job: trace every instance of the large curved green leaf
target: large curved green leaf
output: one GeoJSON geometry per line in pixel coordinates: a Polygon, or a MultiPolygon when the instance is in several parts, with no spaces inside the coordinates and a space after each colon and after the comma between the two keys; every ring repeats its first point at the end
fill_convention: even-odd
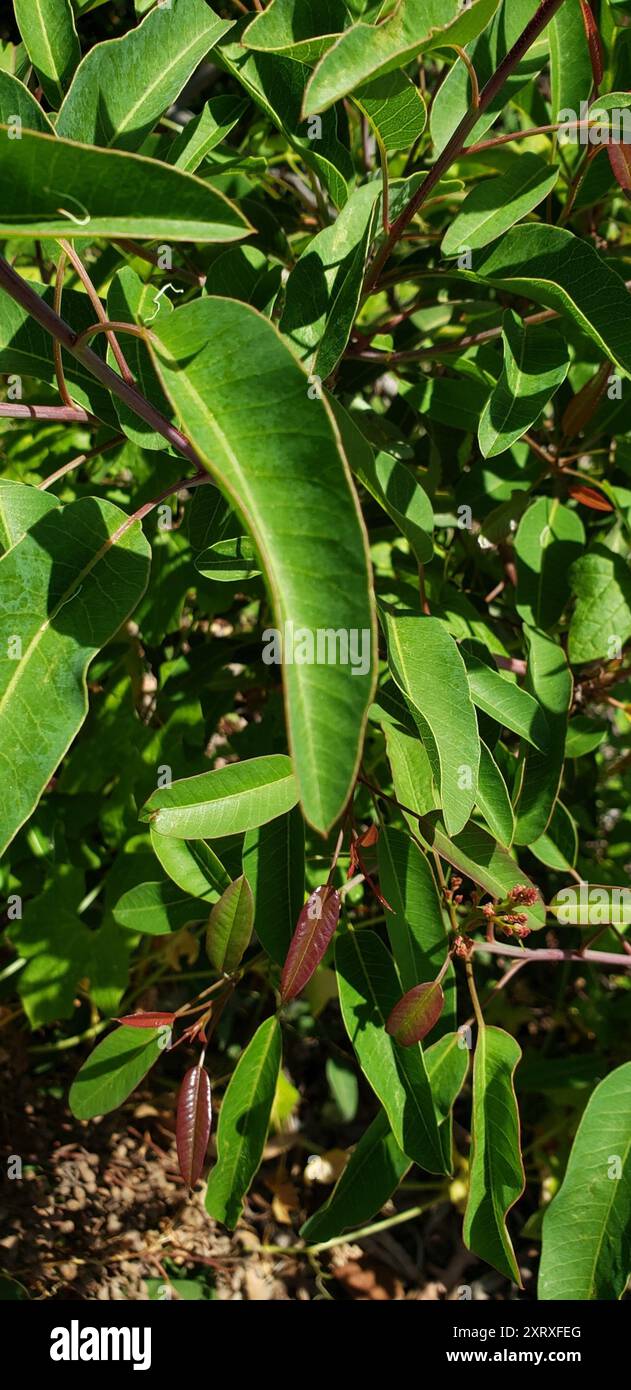
{"type": "Polygon", "coordinates": [[[109,39],[92,47],[80,64],[59,113],[56,130],[60,136],[88,144],[138,151],[147,133],[175,100],[197,66],[231,25],[229,21],[220,19],[204,0],[170,0],[169,5],[158,6],[137,26],[118,39],[109,39]]]}
{"type": "Polygon", "coordinates": [[[281,132],[301,158],[317,175],[329,192],[337,208],[343,207],[348,197],[349,183],[354,176],[353,164],[341,128],[338,134],[338,115],[336,111],[326,111],[313,139],[313,133],[301,110],[310,69],[303,63],[274,54],[245,49],[239,40],[244,24],[241,20],[217,46],[215,55],[281,132]]]}
{"type": "Polygon", "coordinates": [[[111,639],[142,597],[149,575],[150,549],[138,523],[116,538],[126,515],[110,503],[96,498],[84,498],[48,512],[0,560],[0,614],[2,622],[0,649],[0,761],[4,791],[0,813],[0,845],[3,850],[31,813],[82,724],[88,709],[86,670],[95,653],[111,639]]]}
{"type": "Polygon", "coordinates": [[[122,150],[100,149],[36,131],[24,130],[20,140],[8,140],[6,126],[0,125],[3,150],[0,165],[0,237],[59,238],[135,237],[141,239],[167,238],[171,241],[220,242],[241,239],[252,230],[236,206],[215,189],[193,175],[151,159],[122,150]]]}
{"type": "Polygon", "coordinates": [[[626,1063],[615,1070],[598,1085],[591,1096],[578,1128],[561,1188],[544,1214],[543,1240],[538,1289],[539,1300],[615,1300],[622,1296],[631,1273],[631,1063],[626,1063]]]}
{"type": "Polygon", "coordinates": [[[465,1216],[463,1232],[465,1242],[472,1251],[521,1286],[521,1278],[506,1225],[506,1215],[524,1191],[525,1180],[520,1149],[519,1117],[514,1089],[514,1071],[521,1057],[521,1050],[515,1039],[502,1029],[485,1026],[479,1030],[474,1057],[473,1082],[472,1154],[469,1195],[465,1216]]]}
{"type": "Polygon", "coordinates": [[[338,433],[325,401],[310,398],[307,377],[273,326],[252,308],[231,300],[206,298],[177,310],[155,329],[160,342],[153,352],[161,380],[183,425],[206,467],[243,517],[260,556],[272,596],[279,644],[270,630],[264,661],[282,657],[289,741],[305,816],[318,830],[326,831],[340,815],[355,777],[373,684],[374,649],[371,586],[363,526],[338,433]],[[337,565],[344,563],[345,585],[338,583],[337,565]],[[294,662],[293,639],[304,644],[294,662]],[[261,364],[257,373],[247,367],[253,359],[261,364]]]}

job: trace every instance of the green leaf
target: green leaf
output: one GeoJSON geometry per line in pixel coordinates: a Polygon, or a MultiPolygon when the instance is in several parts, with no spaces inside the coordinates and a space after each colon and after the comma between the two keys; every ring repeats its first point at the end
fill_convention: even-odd
{"type": "Polygon", "coordinates": [[[475,803],[480,753],[479,734],[464,663],[456,644],[442,622],[436,618],[398,614],[384,610],[383,619],[391,671],[398,686],[410,702],[427,751],[437,785],[448,831],[454,834],[464,827],[475,803]]]}
{"type": "Polygon", "coordinates": [[[300,1234],[310,1244],[334,1239],[345,1230],[364,1225],[377,1213],[394,1192],[411,1165],[410,1159],[403,1153],[392,1132],[385,1112],[381,1110],[365,1132],[352,1152],[329,1198],[301,1227],[300,1234]]]}
{"type": "Polygon", "coordinates": [[[205,104],[200,113],[187,123],[182,132],[166,147],[165,156],[168,163],[188,172],[195,173],[211,150],[221,143],[237,124],[247,109],[248,103],[246,99],[229,94],[212,98],[205,104]]]}
{"type": "Polygon", "coordinates": [[[114,920],[127,929],[156,936],[171,933],[194,921],[199,921],[205,917],[205,903],[196,901],[171,882],[158,881],[139,884],[123,894],[113,909],[114,920]]]}
{"type": "Polygon", "coordinates": [[[453,1106],[464,1085],[469,1066],[469,1051],[466,1031],[453,1031],[445,1034],[425,1049],[425,1056],[434,1102],[439,1119],[439,1131],[447,1168],[453,1170],[453,1106]]]}
{"type": "Polygon", "coordinates": [[[623,372],[631,372],[631,296],[626,292],[620,276],[592,245],[562,228],[532,225],[515,227],[487,251],[473,254],[473,273],[462,272],[465,276],[502,289],[513,291],[552,309],[576,323],[623,372]]]}
{"type": "Polygon", "coordinates": [[[576,822],[561,801],[557,800],[548,826],[544,834],[529,844],[530,851],[541,863],[558,872],[571,872],[576,863],[578,851],[578,835],[576,822]]]}
{"type": "Polygon", "coordinates": [[[565,739],[573,689],[573,683],[563,650],[554,640],[538,630],[524,626],[529,653],[527,675],[527,686],[536,697],[544,712],[550,732],[550,744],[547,752],[542,753],[535,749],[522,750],[522,758],[517,780],[515,801],[516,825],[515,840],[517,844],[527,845],[544,833],[551,818],[559,788],[563,769],[565,739]]]}
{"type": "Polygon", "coordinates": [[[346,1124],[352,1123],[357,1114],[359,1099],[359,1089],[356,1068],[344,1060],[331,1056],[327,1060],[325,1070],[326,1078],[338,1117],[346,1124]]]}
{"type": "Polygon", "coordinates": [[[222,539],[206,549],[196,557],[195,568],[207,578],[220,582],[243,582],[260,575],[259,561],[255,549],[249,536],[241,536],[230,539],[222,539]]]}
{"type": "Polygon", "coordinates": [[[275,962],[283,966],[299,914],[304,904],[305,888],[305,864],[304,823],[298,809],[294,809],[246,833],[243,848],[242,867],[252,890],[254,901],[254,930],[261,944],[275,962]]]}
{"type": "Polygon", "coordinates": [[[361,87],[354,94],[355,103],[365,115],[376,132],[386,152],[409,149],[422,134],[426,123],[426,107],[420,91],[403,71],[395,70],[381,76],[361,87]]]}
{"type": "Polygon", "coordinates": [[[217,1161],[209,1176],[206,1197],[206,1209],[210,1215],[233,1230],[241,1215],[243,1199],[260,1164],[270,1119],[281,1061],[281,1034],[277,1018],[273,1017],[263,1022],[241,1056],[225,1093],[220,1111],[217,1138],[217,1161]]]}
{"type": "MultiPolygon", "coordinates": [[[[386,723],[384,727],[387,756],[390,764],[395,794],[402,805],[407,806],[419,816],[438,809],[437,794],[427,753],[415,726],[411,732],[397,723],[386,723]]],[[[413,833],[417,833],[417,821],[409,816],[405,817],[413,833]]]]}
{"type": "Polygon", "coordinates": [[[60,500],[54,495],[33,486],[8,478],[0,478],[0,547],[4,552],[21,540],[31,527],[45,514],[61,505],[60,500]]]}
{"type": "Polygon", "coordinates": [[[140,1029],[129,1026],[120,1026],[108,1035],[93,1051],[80,1069],[70,1089],[69,1104],[72,1114],[78,1119],[85,1120],[109,1113],[123,1103],[159,1058],[168,1040],[168,1032],[162,1029],[140,1029]]]}
{"type": "Polygon", "coordinates": [[[169,6],[158,6],[136,27],[131,29],[119,39],[105,41],[92,47],[81,62],[59,114],[56,131],[64,138],[92,145],[136,151],[159,119],[175,100],[196,68],[232,24],[219,18],[204,0],[170,0],[169,6]]]}
{"type": "Polygon", "coordinates": [[[30,59],[36,70],[46,97],[53,108],[57,108],[62,100],[64,92],[81,57],[80,49],[70,0],[14,0],[15,18],[30,59]]]}
{"type": "Polygon", "coordinates": [[[202,840],[183,841],[158,834],[152,826],[150,832],[152,847],[162,867],[176,885],[190,897],[212,903],[216,901],[231,882],[229,875],[213,850],[202,840]]]}
{"type": "Polygon", "coordinates": [[[343,0],[318,0],[317,5],[305,4],[303,0],[274,0],[246,27],[241,36],[241,41],[245,47],[267,52],[273,52],[307,63],[313,63],[328,49],[348,23],[348,12],[343,0]]]}
{"type": "Polygon", "coordinates": [[[570,597],[570,567],[580,555],[585,543],[585,529],[578,513],[563,505],[558,498],[541,497],[534,500],[522,517],[515,538],[518,577],[516,601],[517,612],[527,625],[547,631],[557,624],[570,597]]]}
{"type": "Polygon", "coordinates": [[[549,747],[550,732],[543,712],[535,697],[503,675],[492,665],[485,648],[479,643],[471,643],[466,639],[460,649],[466,666],[472,700],[476,706],[493,719],[502,727],[509,729],[534,747],[544,751],[549,747]]]}
{"type": "Polygon", "coordinates": [[[298,792],[290,758],[273,754],[225,765],[221,768],[177,781],[154,792],[142,808],[140,819],[149,822],[157,834],[183,839],[219,838],[252,829],[290,810],[298,801],[298,792]]]}
{"type": "Polygon", "coordinates": [[[56,238],[69,236],[92,240],[98,237],[150,239],[167,238],[171,241],[220,242],[238,240],[252,230],[236,206],[215,189],[193,175],[126,151],[98,149],[38,132],[24,130],[19,141],[8,140],[6,127],[0,125],[3,153],[0,168],[0,237],[56,238]]]}
{"type": "MultiPolygon", "coordinates": [[[[495,899],[502,901],[516,884],[531,884],[515,859],[482,828],[471,821],[460,834],[452,838],[447,835],[440,820],[435,815],[422,817],[416,831],[427,848],[437,853],[455,868],[462,876],[470,878],[495,899]]],[[[545,926],[545,906],[539,899],[533,908],[524,908],[529,927],[536,930],[545,926]]]]}
{"type": "Polygon", "coordinates": [[[579,715],[570,721],[567,732],[565,748],[565,759],[582,757],[596,750],[605,740],[608,730],[606,725],[596,723],[591,717],[579,715]]]}
{"type": "Polygon", "coordinates": [[[464,1220],[463,1237],[468,1248],[521,1287],[520,1273],[506,1225],[507,1214],[523,1192],[525,1181],[520,1149],[519,1117],[514,1089],[514,1073],[521,1056],[521,1050],[515,1039],[502,1029],[485,1026],[479,1029],[474,1058],[473,1079],[472,1153],[469,1196],[464,1220]]]}
{"type": "Polygon", "coordinates": [[[593,85],[593,72],[583,16],[580,3],[572,4],[563,4],[550,23],[550,75],[552,120],[563,121],[569,110],[577,114],[581,109],[581,102],[589,100],[593,85]]]}
{"type": "Polygon", "coordinates": [[[360,21],[345,32],[320,60],[307,87],[304,108],[307,115],[322,111],[366,81],[407,65],[417,55],[445,45],[468,43],[488,24],[500,0],[474,0],[464,11],[457,0],[407,0],[377,27],[360,21]]]}
{"type": "Polygon", "coordinates": [[[0,70],[0,122],[15,130],[15,117],[18,116],[24,128],[54,134],[54,127],[39,103],[23,83],[10,73],[0,70]]]}
{"type": "MultiPolygon", "coordinates": [[[[386,911],[386,924],[391,947],[404,991],[408,991],[421,982],[433,980],[444,963],[449,944],[446,927],[433,873],[426,856],[408,834],[389,826],[384,826],[378,840],[379,879],[381,890],[392,911],[386,911]]],[[[456,1014],[456,985],[454,968],[451,964],[443,981],[445,1007],[437,1028],[436,1037],[454,1027],[456,1014]]]]}
{"type": "Polygon", "coordinates": [[[631,573],[625,559],[598,542],[591,544],[588,553],[575,560],[570,573],[570,582],[576,602],[570,625],[568,652],[571,664],[580,664],[610,657],[621,649],[631,635],[631,573]]]}
{"type": "Polygon", "coordinates": [[[491,752],[482,740],[477,797],[477,804],[489,828],[500,844],[510,847],[514,834],[514,817],[509,794],[502,774],[491,752]]]}
{"type": "Polygon", "coordinates": [[[492,242],[540,205],[556,185],[559,173],[558,168],[552,167],[534,154],[524,153],[515,158],[505,172],[476,184],[467,196],[457,216],[449,226],[442,243],[442,254],[447,257],[460,255],[463,250],[476,250],[492,242]]]}
{"type": "Polygon", "coordinates": [[[111,639],[142,597],[148,580],[150,550],[138,523],[117,536],[126,515],[109,502],[88,497],[48,512],[0,560],[2,639],[0,646],[0,744],[3,750],[4,786],[3,808],[0,814],[0,843],[3,850],[30,815],[84,720],[88,707],[86,670],[95,653],[111,639]],[[46,702],[45,726],[41,720],[43,690],[46,702]]]}
{"type": "Polygon", "coordinates": [[[504,315],[502,336],[504,356],[502,373],[486,403],[479,422],[478,437],[481,452],[486,459],[506,452],[539,419],[548,402],[565,380],[569,366],[569,356],[566,343],[560,335],[547,325],[524,325],[514,311],[510,310],[504,315]]]}
{"type": "Polygon", "coordinates": [[[249,944],[253,930],[254,908],[253,896],[247,879],[242,875],[231,883],[211,910],[206,935],[206,952],[211,963],[219,973],[230,975],[237,969],[249,944]]]}
{"type": "Polygon", "coordinates": [[[631,1063],[625,1063],[603,1079],[591,1095],[578,1129],[561,1188],[545,1211],[543,1226],[543,1242],[537,1295],[541,1301],[558,1300],[618,1300],[625,1291],[631,1265],[631,1063]]]}
{"type": "Polygon", "coordinates": [[[431,1172],[447,1172],[423,1051],[420,1044],[403,1049],[386,1033],[385,1024],[400,995],[400,985],[394,963],[379,937],[365,928],[360,932],[350,932],[338,938],[336,945],[336,965],[342,1014],[347,1031],[363,1072],[384,1107],[398,1144],[410,1158],[431,1172]]]}
{"type": "Polygon", "coordinates": [[[325,380],[333,371],[346,347],[359,305],[365,269],[380,188],[377,182],[356,189],[333,224],[318,233],[311,241],[289,276],[280,328],[291,340],[305,366],[325,380]]]}
{"type": "Polygon", "coordinates": [[[307,377],[272,325],[252,309],[230,300],[206,298],[178,310],[156,329],[161,342],[155,357],[164,386],[202,461],[243,518],[259,554],[273,599],[276,629],[265,629],[263,663],[284,657],[284,681],[289,742],[305,815],[315,828],[324,832],[339,818],[355,778],[373,685],[374,652],[372,599],[364,531],[337,432],[325,401],[309,398],[307,377]],[[301,628],[314,660],[302,665],[305,654],[284,649],[301,628]],[[345,555],[345,584],[340,586],[330,562],[332,552],[345,555]],[[337,632],[342,639],[332,652],[323,640],[337,632]],[[256,357],[266,369],[252,374],[246,365],[256,357]],[[353,650],[361,644],[360,661],[353,660],[353,650]]]}

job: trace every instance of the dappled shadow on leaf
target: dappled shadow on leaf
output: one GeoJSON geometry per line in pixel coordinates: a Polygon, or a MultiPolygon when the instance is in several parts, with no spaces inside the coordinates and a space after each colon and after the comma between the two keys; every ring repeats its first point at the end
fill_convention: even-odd
{"type": "MultiPolygon", "coordinates": [[[[128,548],[133,532],[129,530],[120,544],[113,543],[97,499],[87,497],[45,515],[33,526],[30,535],[40,549],[47,552],[51,560],[46,608],[48,623],[51,628],[72,638],[84,649],[97,649],[111,639],[117,627],[133,609],[144,591],[148,575],[148,566],[145,557],[128,548]]],[[[121,512],[119,525],[125,519],[121,512]]]]}

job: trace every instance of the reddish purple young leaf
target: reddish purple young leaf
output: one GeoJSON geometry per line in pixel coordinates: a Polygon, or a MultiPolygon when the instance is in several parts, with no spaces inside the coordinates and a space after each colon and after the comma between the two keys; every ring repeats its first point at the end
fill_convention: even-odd
{"type": "Polygon", "coordinates": [[[176,1141],[180,1174],[190,1190],[194,1187],[202,1172],[211,1128],[211,1092],[209,1076],[204,1068],[197,1065],[189,1069],[182,1081],[178,1098],[176,1128],[176,1141]]]}
{"type": "Polygon", "coordinates": [[[623,142],[611,143],[607,145],[607,152],[614,175],[621,189],[627,194],[631,194],[631,145],[623,142]]]}
{"type": "Polygon", "coordinates": [[[334,933],[339,919],[341,903],[338,891],[330,886],[325,885],[317,888],[311,893],[299,916],[282,972],[281,981],[281,999],[286,1002],[299,994],[308,982],[324,955],[334,933]]]}
{"type": "Polygon", "coordinates": [[[146,1012],[140,1011],[133,1014],[120,1017],[115,1020],[122,1025],[141,1028],[170,1027],[172,1026],[176,1017],[176,1013],[158,1012],[146,1012]]]}
{"type": "Polygon", "coordinates": [[[589,49],[594,82],[597,92],[603,80],[604,73],[602,45],[598,28],[588,0],[580,0],[582,13],[589,49]]]}
{"type": "Polygon", "coordinates": [[[416,985],[401,998],[390,1013],[386,1027],[388,1033],[402,1046],[411,1046],[422,1040],[436,1024],[444,1008],[444,995],[441,985],[436,981],[416,985]]]}

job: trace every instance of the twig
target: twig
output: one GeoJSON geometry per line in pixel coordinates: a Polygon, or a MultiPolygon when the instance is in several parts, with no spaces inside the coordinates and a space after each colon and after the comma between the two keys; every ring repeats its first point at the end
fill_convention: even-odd
{"type": "MultiPolygon", "coordinates": [[[[84,287],[89,298],[101,323],[106,322],[107,316],[100,298],[82,261],[76,252],[71,242],[61,238],[59,243],[65,254],[71,262],[84,287]]],[[[129,384],[133,383],[134,379],[114,332],[108,332],[108,341],[111,347],[123,379],[129,384]]],[[[55,306],[58,313],[59,308],[55,306]]]]}
{"type": "Polygon", "coordinates": [[[120,321],[111,321],[107,319],[89,326],[77,334],[76,345],[81,346],[91,338],[102,332],[106,334],[110,343],[114,335],[114,330],[118,332],[125,332],[141,338],[145,341],[150,334],[149,330],[142,326],[120,321]]]}
{"type": "Polygon", "coordinates": [[[46,478],[38,485],[40,490],[45,491],[63,476],[95,457],[110,450],[125,440],[125,435],[118,434],[101,445],[95,446],[92,450],[79,454],[46,478]]]}
{"type": "Polygon", "coordinates": [[[478,113],[480,102],[480,96],[479,85],[475,68],[471,59],[464,48],[454,43],[452,46],[466,67],[469,74],[471,85],[471,96],[472,106],[478,113]]]}
{"type": "MultiPolygon", "coordinates": [[[[77,345],[75,332],[35,291],[29,283],[23,280],[4,258],[0,257],[0,287],[55,339],[83,364],[101,383],[105,388],[120,399],[155,431],[159,433],[184,457],[198,469],[199,459],[191,443],[182,432],[173,425],[133,386],[126,382],[100,357],[88,345],[77,345]]],[[[81,420],[88,418],[82,413],[81,420]]]]}
{"type": "Polygon", "coordinates": [[[476,987],[471,959],[466,959],[465,964],[467,982],[473,1006],[475,1018],[479,1029],[483,1030],[485,1026],[484,1019],[476,987]]]}
{"type": "MultiPolygon", "coordinates": [[[[131,240],[125,239],[114,239],[112,244],[116,245],[128,255],[143,260],[157,268],[162,269],[159,264],[158,255],[149,248],[143,245],[138,245],[131,240]]],[[[207,277],[203,272],[196,273],[180,267],[171,267],[168,272],[173,279],[180,279],[190,284],[201,288],[205,285],[207,277]]]]}
{"type": "MultiPolygon", "coordinates": [[[[66,383],[63,365],[61,343],[53,341],[53,357],[58,390],[62,401],[67,409],[75,408],[66,383]]],[[[54,292],[54,311],[59,314],[61,310],[64,276],[68,257],[63,249],[57,265],[54,292]]]]}
{"type": "Polygon", "coordinates": [[[589,963],[599,965],[606,965],[621,969],[631,969],[631,955],[587,950],[566,950],[554,948],[543,948],[536,950],[502,944],[498,942],[476,941],[472,943],[473,951],[483,951],[505,957],[519,959],[525,963],[544,962],[566,962],[589,963]]]}
{"type": "Polygon", "coordinates": [[[168,497],[186,488],[200,486],[213,481],[210,475],[205,471],[199,471],[195,476],[182,478],[164,489],[157,497],[146,502],[133,513],[127,516],[125,520],[111,536],[111,545],[115,544],[130,528],[134,524],[141,521],[157,506],[168,497]]]}
{"type": "Polygon", "coordinates": [[[67,406],[12,404],[0,403],[0,417],[30,420],[47,420],[62,423],[94,423],[94,417],[82,408],[74,405],[67,406]]]}

